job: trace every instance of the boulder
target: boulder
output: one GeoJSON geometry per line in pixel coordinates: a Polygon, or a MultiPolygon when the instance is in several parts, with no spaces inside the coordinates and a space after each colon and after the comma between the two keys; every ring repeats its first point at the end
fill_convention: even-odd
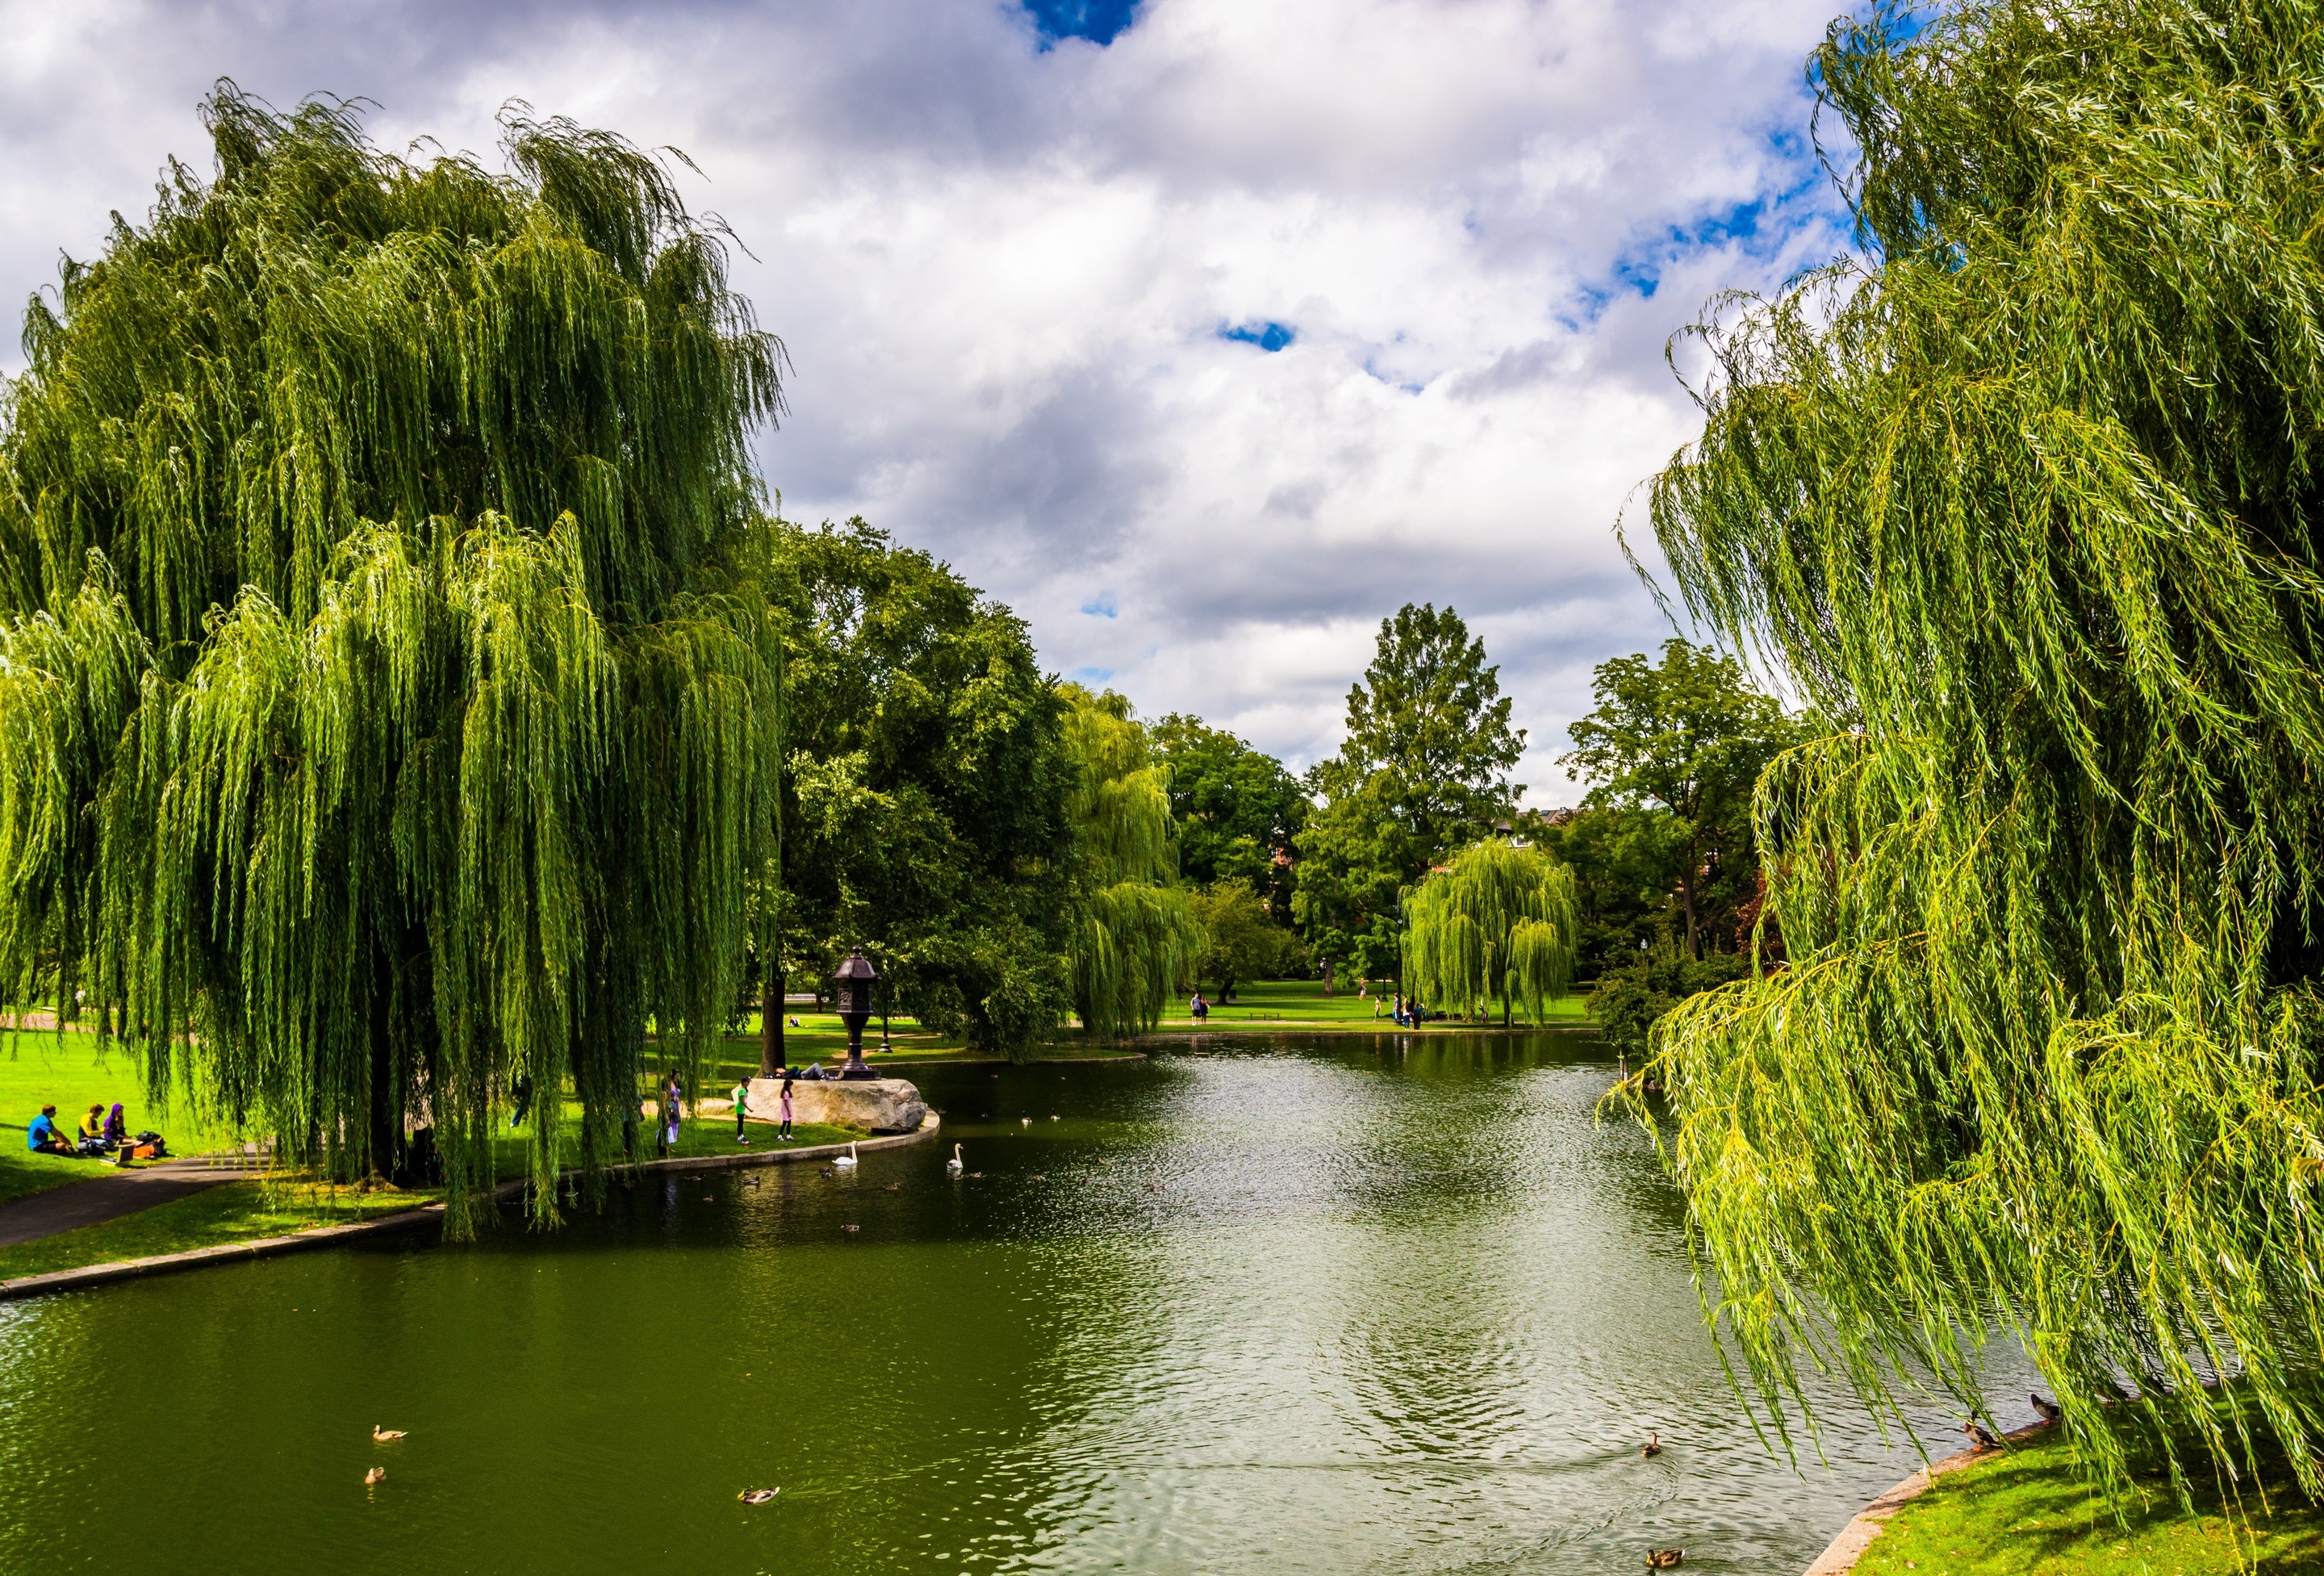
{"type": "MultiPolygon", "coordinates": [[[[915,1085],[902,1079],[888,1078],[866,1081],[793,1081],[793,1118],[795,1124],[850,1125],[876,1133],[907,1132],[918,1129],[928,1111],[915,1085]]],[[[750,1081],[750,1115],[762,1120],[779,1120],[780,1079],[754,1078],[750,1081]]]]}

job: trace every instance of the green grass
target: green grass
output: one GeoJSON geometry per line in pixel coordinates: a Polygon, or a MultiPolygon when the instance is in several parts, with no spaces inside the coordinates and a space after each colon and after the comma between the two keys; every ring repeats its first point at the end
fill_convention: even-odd
{"type": "MultiPolygon", "coordinates": [[[[1213,1002],[1206,1029],[1294,1028],[1363,1032],[1395,1030],[1391,1016],[1393,986],[1385,994],[1359,996],[1354,984],[1342,985],[1333,995],[1324,996],[1320,981],[1262,981],[1237,986],[1232,1002],[1213,1002]]],[[[1551,1005],[1547,1020],[1554,1025],[1587,1022],[1581,995],[1564,997],[1551,1005]]],[[[1188,1033],[1196,1031],[1185,999],[1174,1000],[1160,1028],[1165,1033],[1188,1033]]],[[[1500,1026],[1497,1012],[1488,1027],[1471,1022],[1433,1021],[1425,1028],[1430,1032],[1500,1026]]]]}
{"type": "Polygon", "coordinates": [[[2185,1515],[2159,1476],[2141,1479],[2147,1501],[2125,1505],[2120,1520],[2111,1504],[2094,1496],[2063,1443],[2043,1439],[1939,1479],[1927,1492],[1906,1504],[1865,1553],[1857,1569],[1868,1576],[2227,1576],[2255,1570],[2263,1576],[2292,1571],[2324,1571],[2324,1516],[2304,1505],[2284,1472],[2264,1482],[2273,1517],[2268,1518],[2247,1484],[2243,1509],[2257,1546],[2239,1542],[2239,1526],[2216,1492],[2198,1496],[2196,1515],[2185,1515]]]}
{"type": "Polygon", "coordinates": [[[150,1109],[143,1101],[142,1066],[120,1046],[104,1051],[97,1035],[77,1031],[25,1030],[0,1033],[0,1202],[99,1175],[102,1162],[29,1154],[23,1147],[23,1131],[43,1103],[55,1103],[60,1125],[71,1132],[89,1104],[122,1101],[131,1132],[149,1128],[163,1132],[174,1154],[195,1154],[227,1148],[236,1136],[221,1127],[198,1122],[182,1111],[166,1113],[150,1109]]]}
{"type": "Polygon", "coordinates": [[[395,1192],[359,1194],[349,1189],[318,1187],[302,1183],[229,1182],[135,1214],[0,1249],[0,1279],[269,1237],[415,1208],[431,1201],[433,1194],[395,1192]]]}

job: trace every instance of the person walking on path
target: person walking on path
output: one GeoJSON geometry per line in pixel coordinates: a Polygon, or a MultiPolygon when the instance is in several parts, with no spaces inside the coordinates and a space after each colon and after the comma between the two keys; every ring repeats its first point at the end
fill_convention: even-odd
{"type": "Polygon", "coordinates": [[[745,1134],[744,1125],[748,1106],[749,1086],[746,1081],[738,1081],[732,1092],[735,1120],[735,1141],[739,1144],[748,1144],[750,1140],[745,1134]]]}
{"type": "Polygon", "coordinates": [[[787,1074],[780,1086],[779,1104],[779,1139],[789,1140],[793,1138],[792,1126],[793,1115],[792,1078],[787,1074]]]}

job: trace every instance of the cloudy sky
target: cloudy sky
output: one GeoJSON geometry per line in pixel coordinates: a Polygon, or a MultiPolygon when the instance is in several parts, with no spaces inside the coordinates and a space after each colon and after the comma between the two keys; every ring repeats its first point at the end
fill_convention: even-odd
{"type": "Polygon", "coordinates": [[[761,452],[791,519],[862,516],[942,558],[1024,614],[1050,668],[1123,690],[1147,713],[1193,710],[1300,765],[1336,746],[1344,693],[1369,657],[1379,620],[1406,600],[1454,604],[1485,639],[1534,745],[1522,774],[1541,806],[1575,796],[1554,761],[1599,659],[1650,647],[1669,632],[1624,563],[1611,529],[1637,485],[1692,435],[1694,410],[1664,361],[1665,342],[1719,289],[1763,287],[1842,246],[1840,218],[1809,146],[1803,61],[1843,0],[429,0],[358,5],[304,0],[0,0],[0,299],[14,303],[54,277],[58,254],[97,252],[113,210],[142,217],[166,155],[208,168],[195,104],[221,75],[284,106],[312,91],[367,97],[383,145],[425,137],[497,160],[495,111],[511,97],[688,153],[687,200],[724,217],[746,248],[735,274],[794,361],[790,417],[761,452]]]}

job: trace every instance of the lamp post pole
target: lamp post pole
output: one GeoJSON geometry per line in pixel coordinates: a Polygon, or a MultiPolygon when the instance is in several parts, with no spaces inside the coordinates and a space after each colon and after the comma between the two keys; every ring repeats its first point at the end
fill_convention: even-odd
{"type": "Polygon", "coordinates": [[[880,1075],[862,1061],[862,1042],[863,1030],[872,1010],[872,985],[881,978],[861,945],[856,945],[831,977],[836,990],[838,1014],[848,1034],[848,1060],[839,1077],[845,1080],[873,1080],[880,1075]]]}

